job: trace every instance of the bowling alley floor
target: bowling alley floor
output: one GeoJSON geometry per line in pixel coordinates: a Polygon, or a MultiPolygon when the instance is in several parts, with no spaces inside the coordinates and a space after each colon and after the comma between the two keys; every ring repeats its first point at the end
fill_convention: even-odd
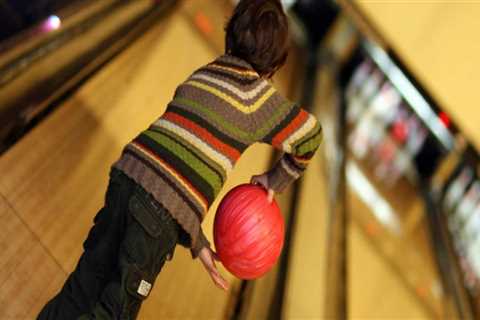
{"type": "MultiPolygon", "coordinates": [[[[122,146],[160,114],[174,91],[175,86],[186,78],[193,69],[214,58],[217,52],[206,43],[182,9],[154,27],[89,80],[57,109],[11,149],[0,157],[0,265],[0,319],[33,319],[45,302],[60,288],[68,273],[73,269],[81,251],[81,244],[87,233],[93,217],[102,204],[110,165],[119,156],[122,146]]],[[[287,284],[283,314],[285,319],[322,319],[323,301],[329,290],[324,286],[325,266],[326,202],[327,191],[319,157],[313,164],[304,178],[287,284]]],[[[349,226],[350,240],[350,301],[351,319],[426,319],[431,318],[417,298],[403,283],[401,278],[379,252],[357,224],[349,226]]],[[[216,289],[198,261],[192,262],[187,250],[179,249],[175,254],[175,259],[164,268],[149,299],[144,304],[139,319],[223,319],[231,317],[238,292],[240,283],[221,269],[233,286],[228,294],[216,289]]],[[[240,161],[220,197],[230,188],[267,169],[272,151],[267,146],[259,145],[249,149],[240,161]]],[[[216,207],[216,202],[204,224],[205,232],[211,236],[213,213],[216,207]]],[[[280,81],[276,85],[288,87],[284,82],[280,81]]]]}
{"type": "MultiPolygon", "coordinates": [[[[317,161],[313,162],[304,177],[295,233],[293,255],[290,263],[287,289],[285,294],[286,306],[284,313],[286,319],[322,319],[323,311],[323,302],[328,294],[328,289],[325,285],[326,269],[326,238],[328,234],[326,214],[328,196],[322,172],[324,163],[316,157],[317,161]]],[[[348,305],[350,318],[355,319],[435,319],[428,309],[406,283],[403,277],[381,251],[361,224],[353,219],[348,228],[348,264],[348,305]]],[[[362,207],[357,204],[354,209],[358,211],[362,209],[364,214],[372,215],[366,207],[362,207]]]]}
{"type": "MultiPolygon", "coordinates": [[[[347,230],[347,275],[347,302],[349,319],[452,319],[449,308],[445,307],[445,298],[432,249],[428,227],[422,203],[409,187],[402,183],[401,188],[390,188],[376,184],[367,167],[347,152],[347,186],[346,199],[349,216],[349,224],[347,230]]],[[[321,154],[316,155],[303,177],[296,215],[296,223],[293,239],[293,251],[288,270],[284,315],[286,319],[321,319],[325,312],[324,303],[329,292],[327,285],[327,239],[329,235],[328,224],[329,196],[327,173],[334,170],[330,159],[335,152],[335,145],[329,137],[333,134],[333,121],[327,110],[329,105],[335,105],[336,99],[328,71],[319,73],[316,85],[313,112],[319,116],[324,128],[324,141],[321,147],[321,154]]]]}

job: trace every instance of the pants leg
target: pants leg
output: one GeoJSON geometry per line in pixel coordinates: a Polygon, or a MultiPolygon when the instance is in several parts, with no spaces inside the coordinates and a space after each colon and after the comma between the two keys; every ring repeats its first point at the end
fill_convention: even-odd
{"type": "Polygon", "coordinates": [[[142,303],[148,296],[160,271],[166,260],[171,259],[177,243],[179,227],[169,213],[140,188],[137,188],[129,200],[127,224],[125,235],[119,250],[117,267],[111,280],[106,286],[98,301],[90,312],[83,315],[78,319],[123,319],[127,320],[136,319],[142,303]]]}
{"type": "Polygon", "coordinates": [[[105,198],[105,205],[97,214],[94,219],[94,223],[84,244],[84,250],[75,269],[69,276],[60,292],[46,304],[37,319],[75,319],[80,315],[92,309],[104,290],[117,266],[119,246],[125,232],[127,213],[125,209],[127,201],[123,200],[132,192],[134,187],[133,183],[121,177],[120,172],[112,171],[109,184],[105,198]]]}

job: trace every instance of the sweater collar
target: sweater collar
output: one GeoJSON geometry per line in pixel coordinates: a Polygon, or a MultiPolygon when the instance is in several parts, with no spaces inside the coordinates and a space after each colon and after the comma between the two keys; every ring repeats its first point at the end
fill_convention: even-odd
{"type": "Polygon", "coordinates": [[[252,65],[246,61],[238,57],[232,55],[226,54],[224,54],[217,58],[217,61],[226,63],[237,67],[242,68],[256,72],[252,65]]]}

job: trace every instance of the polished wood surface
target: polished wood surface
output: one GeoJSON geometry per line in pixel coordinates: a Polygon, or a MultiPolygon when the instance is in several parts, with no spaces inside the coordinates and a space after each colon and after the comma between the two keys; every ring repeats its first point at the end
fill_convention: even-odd
{"type": "Polygon", "coordinates": [[[321,319],[324,315],[324,306],[325,296],[328,292],[326,285],[326,238],[328,234],[327,221],[328,199],[328,192],[322,172],[321,156],[315,155],[303,179],[302,186],[302,192],[298,201],[298,210],[296,214],[296,225],[292,247],[286,290],[284,294],[285,304],[283,312],[286,319],[321,319]]]}
{"type": "Polygon", "coordinates": [[[474,1],[370,1],[354,0],[355,5],[368,20],[375,31],[383,38],[387,45],[392,47],[402,61],[439,104],[440,108],[452,116],[453,120],[480,151],[480,128],[478,124],[480,117],[476,104],[480,101],[480,91],[478,87],[480,71],[480,43],[479,39],[480,21],[480,2],[474,1]]]}
{"type": "Polygon", "coordinates": [[[66,278],[66,273],[51,255],[48,249],[43,245],[25,222],[17,214],[6,199],[0,196],[0,224],[1,228],[0,241],[0,319],[34,319],[38,311],[46,300],[53,296],[66,278]]]}
{"type": "MultiPolygon", "coordinates": [[[[423,269],[431,266],[427,263],[424,267],[415,264],[418,260],[411,257],[419,255],[415,246],[394,247],[390,257],[385,255],[383,248],[384,237],[378,236],[374,239],[356,216],[370,216],[370,222],[374,219],[368,207],[359,200],[354,191],[350,189],[349,202],[352,221],[347,231],[349,235],[348,294],[348,319],[437,319],[424,302],[404,280],[404,275],[397,270],[394,262],[404,259],[406,263],[413,264],[409,276],[420,282],[430,278],[423,269]]],[[[303,177],[301,198],[296,216],[297,222],[293,244],[293,252],[290,262],[285,294],[284,319],[324,319],[326,310],[324,304],[325,298],[329,293],[329,289],[326,285],[326,262],[328,227],[327,215],[328,205],[328,191],[323,171],[325,160],[316,156],[303,177]]],[[[432,284],[427,282],[416,290],[426,290],[420,294],[428,295],[432,284]]],[[[418,246],[424,245],[426,239],[419,239],[418,246]]]]}
{"type": "MultiPolygon", "coordinates": [[[[436,293],[433,307],[437,307],[444,299],[435,269],[433,257],[424,255],[431,254],[428,235],[419,230],[411,230],[407,228],[416,225],[410,222],[401,235],[392,235],[373,214],[370,206],[363,201],[349,183],[347,190],[347,201],[350,218],[348,229],[348,264],[347,268],[348,280],[348,319],[438,319],[442,313],[432,311],[431,301],[432,292],[436,293]]],[[[313,159],[301,181],[301,192],[298,200],[292,254],[288,268],[287,287],[284,293],[285,301],[283,312],[283,319],[325,319],[329,308],[325,307],[326,297],[332,293],[328,285],[327,262],[329,227],[328,213],[331,209],[329,203],[331,194],[328,176],[334,165],[330,160],[336,146],[333,142],[332,117],[328,110],[337,100],[331,75],[325,68],[321,68],[317,80],[313,110],[323,125],[324,140],[317,155],[313,159]]],[[[410,211],[401,214],[411,216],[410,211]]],[[[410,210],[418,206],[414,204],[410,210]]]]}

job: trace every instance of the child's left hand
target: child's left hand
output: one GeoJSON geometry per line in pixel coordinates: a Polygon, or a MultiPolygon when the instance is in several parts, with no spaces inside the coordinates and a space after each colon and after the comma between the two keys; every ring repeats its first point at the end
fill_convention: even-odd
{"type": "Polygon", "coordinates": [[[227,281],[221,276],[215,264],[215,260],[219,261],[218,257],[215,252],[213,252],[209,247],[205,247],[201,249],[201,250],[198,256],[206,270],[207,270],[216,286],[226,291],[227,291],[229,286],[227,281]]]}

